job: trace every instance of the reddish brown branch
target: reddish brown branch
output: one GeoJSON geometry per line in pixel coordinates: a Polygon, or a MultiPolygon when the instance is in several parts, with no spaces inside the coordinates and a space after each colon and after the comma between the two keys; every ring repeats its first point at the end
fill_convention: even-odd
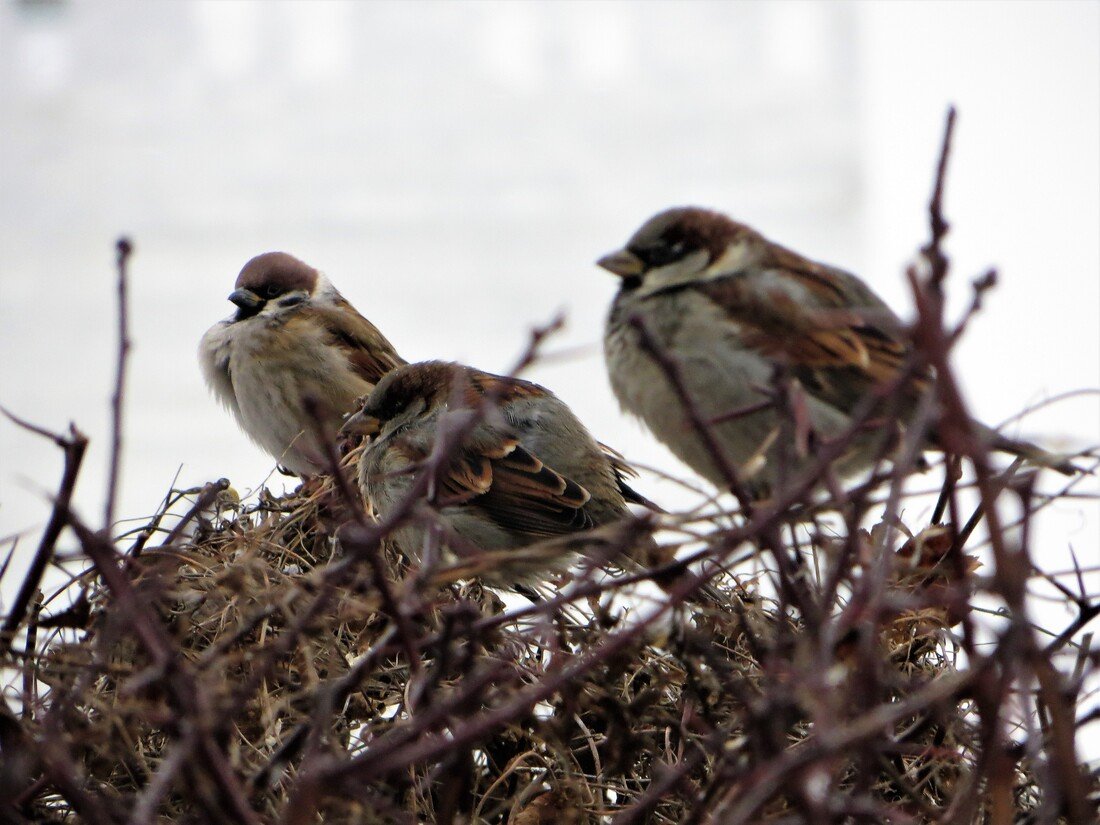
{"type": "Polygon", "coordinates": [[[126,369],[128,356],[131,345],[128,327],[127,266],[134,247],[127,237],[120,237],[116,244],[118,280],[117,290],[118,298],[118,329],[119,339],[115,382],[111,405],[112,413],[112,431],[108,481],[104,518],[104,529],[110,531],[114,522],[115,505],[118,491],[122,445],[123,413],[126,369]]]}
{"type": "MultiPolygon", "coordinates": [[[[955,337],[943,327],[942,284],[948,272],[948,261],[940,246],[949,226],[942,216],[943,185],[955,116],[953,108],[949,112],[933,196],[929,207],[931,238],[923,250],[932,270],[924,284],[910,271],[918,315],[913,338],[936,371],[936,387],[941,409],[938,434],[948,452],[966,457],[974,468],[983,511],[989,528],[989,539],[996,566],[993,579],[996,592],[1003,598],[1012,615],[1014,630],[1001,645],[1000,654],[1018,661],[1022,656],[1039,682],[1041,694],[1051,716],[1050,757],[1056,770],[1051,773],[1057,784],[1055,788],[1072,821],[1087,821],[1089,806],[1080,776],[1075,751],[1072,706],[1060,686],[1060,677],[1036,643],[1027,620],[1026,587],[1031,568],[1025,548],[1010,550],[996,505],[1001,488],[990,467],[987,445],[977,432],[948,361],[955,337]]],[[[978,690],[979,708],[988,737],[984,740],[984,757],[995,759],[986,765],[994,771],[991,781],[1004,770],[994,767],[1001,744],[996,731],[1002,693],[990,695],[988,690],[978,690]]]]}
{"type": "Polygon", "coordinates": [[[0,409],[11,421],[22,427],[52,440],[64,451],[64,467],[62,478],[51,514],[19,590],[0,630],[0,651],[5,653],[10,650],[15,636],[38,589],[45,571],[54,554],[56,543],[66,524],[66,514],[70,508],[76,481],[88,442],[87,438],[71,424],[68,436],[52,433],[28,423],[4,410],[0,409]]]}

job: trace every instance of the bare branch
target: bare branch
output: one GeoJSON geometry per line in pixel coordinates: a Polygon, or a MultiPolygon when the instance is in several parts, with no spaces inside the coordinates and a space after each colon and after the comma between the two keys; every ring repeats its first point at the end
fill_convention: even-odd
{"type": "Polygon", "coordinates": [[[119,338],[115,384],[112,399],[112,432],[107,493],[104,516],[104,529],[110,531],[114,521],[115,504],[118,490],[122,445],[123,414],[126,367],[131,344],[128,327],[127,267],[134,247],[128,238],[122,237],[116,242],[118,281],[117,289],[118,299],[118,328],[119,338]]]}

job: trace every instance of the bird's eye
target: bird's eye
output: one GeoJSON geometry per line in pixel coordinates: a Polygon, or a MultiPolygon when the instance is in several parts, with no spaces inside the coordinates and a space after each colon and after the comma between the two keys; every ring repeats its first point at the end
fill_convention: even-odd
{"type": "Polygon", "coordinates": [[[267,285],[262,289],[262,293],[265,297],[270,298],[277,297],[280,293],[280,288],[276,285],[267,285]]]}
{"type": "Polygon", "coordinates": [[[649,269],[658,268],[681,259],[686,248],[685,242],[681,240],[672,244],[660,243],[645,250],[642,257],[649,269]]]}
{"type": "Polygon", "coordinates": [[[381,421],[389,421],[396,417],[404,409],[407,404],[407,400],[396,397],[384,397],[380,403],[376,405],[377,409],[371,413],[381,421]]]}

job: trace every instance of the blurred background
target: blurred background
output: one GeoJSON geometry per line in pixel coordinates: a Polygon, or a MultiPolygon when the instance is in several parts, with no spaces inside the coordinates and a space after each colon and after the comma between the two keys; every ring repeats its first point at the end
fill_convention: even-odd
{"type": "MultiPolygon", "coordinates": [[[[132,236],[132,338],[119,516],[143,520],[170,488],[228,476],[242,495],[268,480],[274,462],[248,441],[203,387],[194,352],[202,332],[233,309],[225,298],[242,263],[261,250],[284,249],[321,268],[410,360],[443,356],[495,371],[508,369],[536,326],[565,310],[569,325],[547,348],[571,353],[529,373],[568,401],[596,435],[637,461],[686,476],[672,456],[618,410],[607,385],[599,340],[615,280],[592,264],[662,207],[689,203],[717,207],[806,255],[856,271],[906,316],[911,308],[902,268],[927,236],[926,207],[948,103],[961,110],[946,194],[955,311],[968,303],[970,280],[995,265],[1002,279],[958,351],[957,363],[975,411],[994,424],[1060,393],[1100,385],[1100,4],[1095,2],[881,3],[529,3],[55,2],[0,4],[0,405],[37,424],[58,431],[73,420],[92,440],[75,501],[88,520],[99,521],[105,483],[116,337],[114,241],[122,232],[132,236]]],[[[60,475],[61,455],[53,444],[0,419],[0,539],[20,536],[16,563],[31,553],[60,475]]],[[[1009,428],[1057,449],[1100,443],[1100,403],[1094,393],[1046,406],[1009,428]]],[[[1083,564],[1100,564],[1100,517],[1094,500],[1055,506],[1039,523],[1039,541],[1054,554],[1075,546],[1083,564]]],[[[648,477],[638,486],[672,506],[683,491],[648,477]]],[[[295,480],[271,476],[276,492],[295,480]]]]}

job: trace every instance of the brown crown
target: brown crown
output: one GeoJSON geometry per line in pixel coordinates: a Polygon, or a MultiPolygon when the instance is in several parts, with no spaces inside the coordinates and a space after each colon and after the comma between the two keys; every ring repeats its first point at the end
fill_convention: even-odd
{"type": "Polygon", "coordinates": [[[452,362],[428,361],[398,367],[383,377],[365,402],[367,411],[385,421],[416,399],[423,399],[430,404],[436,401],[451,401],[455,381],[461,382],[463,392],[462,403],[471,407],[476,406],[485,395],[492,394],[502,403],[519,397],[546,394],[545,390],[530,382],[495,375],[452,362]]]}
{"type": "Polygon", "coordinates": [[[238,277],[234,286],[259,292],[267,287],[277,287],[280,294],[300,289],[312,293],[316,285],[318,276],[317,270],[286,252],[269,252],[258,255],[247,262],[238,277]]]}
{"type": "Polygon", "coordinates": [[[633,236],[627,244],[627,249],[640,253],[658,246],[669,248],[681,243],[686,252],[705,249],[712,260],[717,259],[731,242],[741,234],[753,232],[749,228],[732,220],[722,213],[697,207],[679,207],[666,210],[649,219],[633,236]]]}

